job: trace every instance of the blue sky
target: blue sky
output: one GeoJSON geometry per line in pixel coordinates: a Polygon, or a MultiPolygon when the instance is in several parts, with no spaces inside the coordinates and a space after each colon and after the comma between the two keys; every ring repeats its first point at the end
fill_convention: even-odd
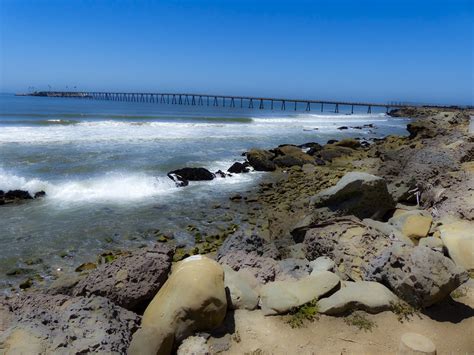
{"type": "Polygon", "coordinates": [[[319,99],[336,99],[473,104],[473,59],[474,16],[472,0],[398,0],[255,1],[245,0],[160,1],[78,0],[0,0],[1,53],[0,58],[0,92],[26,91],[30,85],[40,89],[65,89],[66,85],[83,90],[170,91],[297,97],[319,99]]]}

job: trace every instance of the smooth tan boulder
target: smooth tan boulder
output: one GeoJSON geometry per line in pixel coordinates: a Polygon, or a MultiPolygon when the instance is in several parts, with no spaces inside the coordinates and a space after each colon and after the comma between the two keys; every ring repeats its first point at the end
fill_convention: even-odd
{"type": "Polygon", "coordinates": [[[415,333],[406,333],[402,335],[397,355],[419,355],[423,354],[430,355],[436,355],[436,348],[433,342],[428,338],[422,335],[415,333]]]}
{"type": "Polygon", "coordinates": [[[432,222],[432,218],[428,213],[424,211],[415,210],[413,211],[408,211],[404,213],[398,213],[393,217],[389,221],[389,223],[399,230],[402,234],[409,238],[413,238],[417,239],[426,237],[429,233],[432,222]]]}
{"type": "Polygon", "coordinates": [[[228,304],[229,308],[234,309],[245,309],[252,310],[257,307],[259,299],[258,289],[260,285],[259,283],[252,273],[245,269],[242,269],[237,272],[227,265],[222,265],[225,273],[225,286],[228,290],[228,297],[229,295],[228,304]]]}
{"type": "Polygon", "coordinates": [[[129,354],[145,355],[170,354],[174,345],[180,342],[197,331],[212,330],[222,323],[226,314],[227,304],[224,283],[224,272],[220,264],[204,256],[196,255],[187,258],[177,264],[174,268],[171,275],[146,309],[142,319],[142,328],[134,334],[129,350],[129,354]]]}
{"type": "Polygon", "coordinates": [[[448,251],[450,257],[457,265],[469,270],[474,270],[474,223],[465,221],[457,221],[452,223],[446,224],[439,227],[441,238],[448,251]]]}
{"type": "Polygon", "coordinates": [[[334,273],[327,271],[320,271],[313,275],[308,276],[296,281],[277,281],[268,283],[261,287],[260,294],[260,303],[263,314],[267,315],[282,314],[287,312],[292,308],[300,306],[313,300],[318,299],[323,296],[340,287],[340,278],[334,273]]]}
{"type": "Polygon", "coordinates": [[[0,354],[11,355],[38,354],[45,353],[46,347],[42,340],[29,331],[19,328],[11,333],[2,345],[0,342],[0,354]]]}

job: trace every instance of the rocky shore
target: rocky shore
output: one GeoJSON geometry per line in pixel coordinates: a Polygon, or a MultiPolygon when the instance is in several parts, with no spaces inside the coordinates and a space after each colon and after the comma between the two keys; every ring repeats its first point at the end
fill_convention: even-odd
{"type": "MultiPolygon", "coordinates": [[[[50,285],[24,284],[20,292],[0,299],[0,353],[10,354],[81,353],[179,354],[230,353],[234,354],[307,353],[474,353],[474,232],[474,137],[468,133],[469,113],[456,110],[411,108],[392,112],[392,116],[413,117],[406,137],[391,136],[373,141],[347,139],[326,144],[283,145],[269,150],[251,149],[226,172],[212,173],[204,169],[185,168],[170,172],[168,176],[183,188],[191,181],[213,179],[216,174],[228,175],[246,173],[251,169],[268,172],[256,191],[231,196],[227,205],[213,206],[225,215],[243,215],[219,233],[208,233],[191,225],[187,229],[194,236],[194,243],[187,245],[166,234],[158,234],[154,245],[134,250],[102,255],[100,265],[92,262],[78,266],[76,274],[63,274],[50,285]]],[[[7,193],[0,193],[0,202],[6,198],[7,193]]]]}

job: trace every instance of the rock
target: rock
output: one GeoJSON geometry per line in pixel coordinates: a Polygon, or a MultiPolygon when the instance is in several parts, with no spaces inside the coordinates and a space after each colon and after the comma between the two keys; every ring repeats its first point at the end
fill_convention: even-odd
{"type": "Polygon", "coordinates": [[[181,169],[180,169],[169,172],[168,175],[174,182],[176,179],[183,182],[190,181],[202,181],[213,180],[216,176],[208,170],[204,168],[200,167],[201,168],[194,168],[186,167],[181,169]]]}
{"type": "Polygon", "coordinates": [[[370,263],[372,259],[394,243],[390,238],[366,226],[355,218],[340,218],[312,226],[306,233],[304,241],[304,247],[306,254],[306,258],[311,261],[322,256],[328,257],[334,261],[337,266],[336,272],[343,280],[363,280],[366,266],[370,263]]]}
{"type": "Polygon", "coordinates": [[[444,132],[444,129],[441,129],[437,123],[430,120],[419,120],[411,122],[407,125],[407,129],[410,134],[408,138],[413,139],[416,137],[421,138],[432,138],[444,132]]]}
{"type": "Polygon", "coordinates": [[[337,158],[350,155],[354,153],[354,150],[346,147],[341,147],[333,145],[326,145],[323,149],[319,151],[318,155],[324,160],[330,162],[337,158]]]}
{"type": "Polygon", "coordinates": [[[249,167],[249,163],[245,162],[246,163],[235,162],[227,171],[230,173],[247,173],[251,170],[247,167],[249,167]]]}
{"type": "Polygon", "coordinates": [[[346,138],[348,139],[344,139],[333,144],[336,146],[345,147],[353,149],[356,149],[361,147],[361,143],[358,140],[350,138],[346,138]]]}
{"type": "Polygon", "coordinates": [[[418,245],[428,247],[434,249],[438,251],[442,251],[444,245],[442,240],[440,238],[432,237],[425,237],[427,238],[423,238],[419,239],[418,245]]]}
{"type": "Polygon", "coordinates": [[[184,187],[189,185],[189,181],[185,180],[184,180],[180,177],[175,174],[168,173],[167,176],[172,180],[175,182],[176,187],[184,187]]]}
{"type": "Polygon", "coordinates": [[[323,147],[319,144],[315,142],[309,142],[311,143],[306,143],[299,146],[299,147],[303,149],[307,149],[306,154],[313,156],[320,151],[323,147]]]}
{"type": "Polygon", "coordinates": [[[417,239],[426,237],[430,230],[432,222],[432,218],[430,214],[424,211],[415,210],[413,211],[407,211],[403,213],[397,215],[391,218],[388,222],[396,228],[405,236],[409,238],[413,238],[417,239]]]}
{"type": "Polygon", "coordinates": [[[341,215],[354,215],[360,218],[369,218],[376,219],[381,217],[396,205],[388,192],[385,180],[379,177],[365,173],[359,172],[350,172],[343,176],[335,186],[322,191],[311,198],[310,204],[314,207],[321,207],[325,206],[341,215]]]}
{"type": "Polygon", "coordinates": [[[415,333],[404,333],[401,338],[397,355],[420,355],[424,354],[429,355],[436,355],[436,348],[433,342],[428,338],[422,335],[415,333]]]}
{"type": "Polygon", "coordinates": [[[156,294],[167,279],[171,266],[173,251],[170,247],[165,244],[160,243],[150,248],[140,249],[128,255],[122,256],[109,263],[100,265],[97,269],[91,272],[74,287],[72,294],[76,296],[97,295],[106,297],[118,305],[130,310],[137,311],[142,311],[156,294]]]}
{"type": "Polygon", "coordinates": [[[52,282],[46,291],[46,293],[54,295],[62,294],[65,295],[71,295],[73,289],[81,279],[80,275],[75,274],[65,273],[52,282]]]}
{"type": "Polygon", "coordinates": [[[32,331],[25,329],[17,328],[12,331],[2,344],[0,342],[0,350],[2,350],[2,354],[8,355],[19,354],[17,355],[26,354],[44,354],[47,348],[47,346],[40,336],[37,335],[32,331]]]}
{"type": "Polygon", "coordinates": [[[245,231],[238,231],[226,238],[224,242],[219,249],[217,253],[217,260],[221,259],[225,255],[235,251],[243,251],[247,253],[254,252],[260,256],[264,256],[268,257],[275,258],[279,257],[279,254],[274,244],[272,243],[268,243],[262,238],[256,234],[246,234],[245,231]]]}
{"type": "Polygon", "coordinates": [[[297,146],[285,145],[278,148],[274,150],[276,156],[273,160],[276,166],[286,168],[294,166],[302,166],[306,164],[314,164],[314,157],[305,153],[297,146]]]}
{"type": "Polygon", "coordinates": [[[336,265],[334,261],[328,257],[324,256],[321,256],[310,262],[309,265],[312,270],[310,275],[313,275],[319,272],[324,271],[334,271],[336,265]]]}
{"type": "Polygon", "coordinates": [[[194,332],[211,330],[219,326],[225,318],[227,306],[226,295],[224,284],[224,271],[218,263],[206,257],[196,255],[187,258],[175,265],[171,275],[144,312],[141,328],[134,335],[128,353],[132,355],[137,354],[143,355],[170,354],[174,344],[178,344],[194,332]]]}
{"type": "Polygon", "coordinates": [[[331,315],[336,315],[345,313],[349,311],[362,310],[371,313],[378,313],[382,311],[389,310],[392,302],[397,302],[398,298],[388,288],[381,284],[374,282],[360,281],[358,282],[346,282],[346,285],[338,291],[329,297],[321,299],[318,303],[320,313],[331,315]]]}
{"type": "Polygon", "coordinates": [[[46,196],[46,195],[45,191],[39,191],[34,194],[34,199],[42,198],[46,196]]]}
{"type": "Polygon", "coordinates": [[[222,177],[220,178],[225,178],[232,175],[228,174],[227,174],[221,170],[219,170],[215,172],[214,175],[217,176],[222,177]]]}
{"type": "Polygon", "coordinates": [[[9,328],[0,335],[0,344],[4,338],[10,339],[19,339],[23,346],[28,346],[26,342],[44,347],[44,351],[39,353],[64,353],[66,345],[68,353],[126,353],[128,348],[132,333],[138,328],[139,316],[116,305],[102,297],[72,297],[64,295],[49,295],[38,293],[30,293],[11,298],[7,301],[16,319],[9,328]]]}
{"type": "Polygon", "coordinates": [[[264,283],[271,281],[274,281],[281,272],[279,265],[273,258],[262,256],[254,252],[246,252],[242,250],[236,250],[226,254],[218,260],[220,264],[227,265],[236,271],[243,270],[248,270],[259,282],[264,283]]]}
{"type": "Polygon", "coordinates": [[[441,238],[448,251],[450,258],[458,265],[470,271],[474,270],[474,223],[466,221],[457,221],[452,223],[442,225],[439,228],[441,238]]]}
{"type": "Polygon", "coordinates": [[[223,265],[225,276],[224,280],[226,289],[228,289],[228,306],[232,309],[245,309],[252,310],[256,308],[258,304],[259,298],[258,290],[259,284],[255,277],[251,273],[244,269],[237,272],[227,265],[223,265]]]}
{"type": "Polygon", "coordinates": [[[33,198],[29,193],[28,191],[20,190],[10,190],[4,194],[4,198],[7,200],[22,200],[33,199],[33,198]]]}
{"type": "Polygon", "coordinates": [[[309,275],[311,270],[308,260],[305,259],[287,258],[279,261],[278,260],[278,264],[282,274],[282,277],[285,276],[290,279],[299,279],[305,277],[309,275]]]}
{"type": "Polygon", "coordinates": [[[193,354],[197,355],[206,354],[210,354],[210,348],[205,338],[198,336],[191,336],[186,338],[179,347],[177,351],[177,355],[188,355],[193,354]]]}
{"type": "Polygon", "coordinates": [[[467,272],[455,265],[453,261],[446,257],[442,254],[431,249],[421,246],[412,247],[405,245],[394,245],[384,251],[373,259],[367,267],[365,278],[367,280],[376,281],[388,286],[394,293],[411,305],[418,307],[427,307],[442,300],[469,278],[467,272]]]}
{"type": "Polygon", "coordinates": [[[337,128],[339,130],[346,130],[349,128],[346,126],[342,126],[337,128]]]}
{"type": "Polygon", "coordinates": [[[95,263],[87,262],[82,264],[75,269],[75,272],[80,272],[93,270],[97,268],[97,265],[95,263]]]}
{"type": "Polygon", "coordinates": [[[414,245],[413,241],[392,225],[391,224],[378,221],[366,218],[367,219],[363,219],[363,223],[368,226],[380,232],[389,237],[409,245],[414,245]]]}
{"type": "Polygon", "coordinates": [[[264,150],[257,149],[253,149],[246,153],[246,156],[248,160],[250,165],[257,171],[274,171],[276,168],[275,162],[274,164],[272,160],[274,158],[274,154],[268,151],[264,150]]]}
{"type": "Polygon", "coordinates": [[[286,313],[293,308],[297,307],[328,294],[336,289],[340,286],[340,280],[338,276],[333,273],[323,271],[314,276],[308,276],[296,281],[277,281],[269,283],[261,287],[260,294],[260,302],[263,314],[268,315],[281,314],[286,313]]]}

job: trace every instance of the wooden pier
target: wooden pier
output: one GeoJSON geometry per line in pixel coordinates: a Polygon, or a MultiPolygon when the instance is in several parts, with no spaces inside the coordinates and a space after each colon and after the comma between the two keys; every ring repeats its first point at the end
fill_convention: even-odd
{"type": "Polygon", "coordinates": [[[75,98],[124,102],[153,103],[177,105],[206,106],[236,108],[236,107],[254,109],[252,108],[265,109],[293,110],[304,109],[305,112],[314,110],[324,112],[324,110],[338,113],[341,107],[349,108],[350,112],[354,113],[354,107],[362,107],[367,108],[367,113],[371,113],[373,107],[385,108],[387,113],[392,108],[399,108],[407,106],[399,103],[391,103],[387,104],[379,103],[338,101],[312,100],[285,98],[263,97],[221,95],[184,93],[136,93],[114,92],[92,92],[86,91],[82,92],[60,91],[38,91],[26,95],[32,96],[47,97],[75,98]]]}

